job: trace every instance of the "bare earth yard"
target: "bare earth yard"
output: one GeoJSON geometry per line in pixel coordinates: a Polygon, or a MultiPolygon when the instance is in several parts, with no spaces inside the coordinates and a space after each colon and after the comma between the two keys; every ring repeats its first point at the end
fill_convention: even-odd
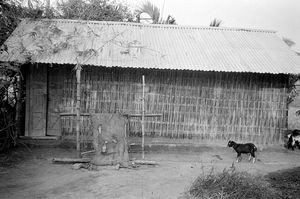
{"type": "MultiPolygon", "coordinates": [[[[86,169],[72,170],[70,165],[54,164],[50,163],[53,157],[75,157],[75,151],[70,149],[52,148],[33,148],[30,153],[27,148],[20,148],[12,152],[9,160],[5,160],[5,156],[1,155],[0,174],[0,198],[96,198],[109,199],[113,198],[130,199],[156,199],[160,198],[165,199],[175,199],[181,196],[183,192],[187,189],[195,178],[199,175],[209,171],[212,167],[217,172],[230,167],[235,159],[236,154],[231,148],[221,147],[212,148],[210,147],[205,147],[201,152],[184,152],[146,153],[146,159],[158,161],[159,165],[155,167],[149,166],[145,166],[135,169],[124,169],[116,170],[105,168],[99,171],[90,171],[86,169]]],[[[278,170],[292,168],[300,166],[300,150],[291,151],[278,147],[276,148],[268,148],[258,153],[258,161],[254,164],[249,163],[244,155],[242,162],[234,165],[238,171],[246,171],[258,175],[265,175],[278,170]]],[[[278,179],[278,187],[285,178],[276,176],[272,180],[278,179]]],[[[140,158],[140,154],[132,153],[131,158],[140,158]]]]}

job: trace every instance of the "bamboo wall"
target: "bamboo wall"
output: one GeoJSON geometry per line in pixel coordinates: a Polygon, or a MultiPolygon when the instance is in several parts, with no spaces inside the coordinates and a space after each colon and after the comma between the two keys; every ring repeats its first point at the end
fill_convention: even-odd
{"type": "MultiPolygon", "coordinates": [[[[153,142],[161,140],[177,143],[196,143],[200,140],[225,140],[250,141],[260,144],[274,144],[283,142],[282,137],[283,132],[287,127],[287,107],[286,102],[287,94],[287,76],[283,75],[207,72],[159,70],[128,69],[85,66],[82,73],[81,113],[119,113],[140,114],[142,110],[142,75],[145,75],[146,83],[146,113],[163,113],[163,118],[147,118],[145,126],[146,136],[152,138],[153,142]]],[[[52,76],[56,76],[55,81],[61,81],[61,87],[55,88],[63,90],[60,103],[56,105],[60,112],[75,112],[76,90],[76,82],[75,73],[70,66],[55,66],[50,69],[50,81],[52,76]]],[[[73,116],[61,117],[62,136],[67,139],[75,139],[75,121],[73,116]]],[[[141,129],[140,118],[131,118],[129,128],[130,137],[141,137],[141,129]]],[[[89,139],[89,117],[82,117],[81,131],[84,139],[89,139]]],[[[49,93],[60,93],[51,91],[49,93]]]]}

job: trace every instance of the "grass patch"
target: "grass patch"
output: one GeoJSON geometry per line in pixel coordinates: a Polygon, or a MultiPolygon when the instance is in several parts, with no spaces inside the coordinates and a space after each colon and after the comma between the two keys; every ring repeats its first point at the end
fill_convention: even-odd
{"type": "Polygon", "coordinates": [[[265,180],[264,177],[252,175],[246,172],[240,172],[236,171],[233,165],[230,169],[224,169],[223,172],[215,173],[213,168],[206,176],[204,172],[198,177],[196,179],[188,190],[184,195],[183,199],[199,199],[197,198],[206,199],[252,199],[250,198],[257,199],[255,198],[272,199],[280,198],[280,192],[273,188],[270,183],[265,180]]]}
{"type": "Polygon", "coordinates": [[[266,177],[268,181],[273,187],[282,192],[285,197],[285,198],[294,199],[299,198],[300,192],[300,188],[299,190],[300,184],[300,167],[296,167],[296,168],[287,169],[274,172],[268,174],[266,177]]]}
{"type": "Polygon", "coordinates": [[[0,153],[0,167],[7,167],[5,168],[13,167],[20,162],[23,162],[26,158],[26,152],[22,150],[17,150],[14,148],[15,149],[10,149],[8,152],[4,153],[0,153]]]}

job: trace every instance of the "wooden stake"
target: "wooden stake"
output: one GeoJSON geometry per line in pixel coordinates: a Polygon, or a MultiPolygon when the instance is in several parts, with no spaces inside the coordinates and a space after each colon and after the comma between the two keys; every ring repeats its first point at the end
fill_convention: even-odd
{"type": "Polygon", "coordinates": [[[95,150],[95,151],[99,151],[99,135],[101,135],[102,127],[100,124],[97,129],[98,130],[94,130],[93,133],[93,146],[95,150]]]}
{"type": "MultiPolygon", "coordinates": [[[[142,116],[142,114],[122,114],[122,116],[129,117],[137,117],[141,118],[142,116]]],[[[162,114],[144,114],[144,117],[161,117],[164,115],[162,114]]]]}
{"type": "Polygon", "coordinates": [[[157,165],[159,164],[155,161],[147,160],[136,160],[132,161],[133,163],[143,165],[157,165]]]}
{"type": "Polygon", "coordinates": [[[142,159],[144,159],[144,145],[145,129],[144,125],[145,113],[145,77],[143,74],[142,79],[142,87],[143,85],[142,92],[142,123],[141,121],[142,125],[142,159]]]}
{"type": "Polygon", "coordinates": [[[81,153],[81,155],[83,155],[91,153],[95,153],[97,151],[95,150],[89,150],[91,151],[86,151],[81,153]]]}
{"type": "Polygon", "coordinates": [[[19,73],[17,77],[17,82],[16,87],[17,85],[16,91],[17,89],[16,96],[16,113],[15,117],[16,125],[16,133],[13,138],[15,140],[16,137],[20,135],[21,135],[21,125],[22,113],[21,96],[23,92],[23,87],[21,85],[21,74],[19,73]]]}
{"type": "Polygon", "coordinates": [[[88,163],[92,160],[85,158],[87,159],[73,158],[53,158],[52,161],[54,163],[70,164],[77,163],[88,163]]]}
{"type": "Polygon", "coordinates": [[[76,147],[79,158],[81,156],[80,151],[80,103],[81,99],[80,98],[81,88],[80,83],[81,85],[81,72],[82,68],[78,63],[76,66],[76,79],[77,79],[76,83],[77,87],[76,102],[76,135],[76,147]]]}

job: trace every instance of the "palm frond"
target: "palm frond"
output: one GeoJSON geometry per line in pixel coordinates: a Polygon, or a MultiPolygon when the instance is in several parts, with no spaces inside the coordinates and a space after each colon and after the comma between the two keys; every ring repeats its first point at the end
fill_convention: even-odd
{"type": "Polygon", "coordinates": [[[283,37],[282,40],[290,47],[294,46],[296,43],[290,39],[288,38],[283,37]]]}
{"type": "Polygon", "coordinates": [[[221,24],[222,22],[223,21],[216,18],[210,23],[211,28],[212,27],[219,27],[221,24]]]}
{"type": "Polygon", "coordinates": [[[176,25],[176,19],[170,15],[169,14],[166,20],[167,21],[164,21],[165,24],[169,24],[176,25]]]}
{"type": "Polygon", "coordinates": [[[139,16],[142,13],[146,13],[150,16],[153,21],[154,24],[160,23],[161,19],[160,21],[160,12],[158,7],[153,4],[149,1],[146,1],[146,2],[142,4],[140,8],[136,10],[139,16]]]}

